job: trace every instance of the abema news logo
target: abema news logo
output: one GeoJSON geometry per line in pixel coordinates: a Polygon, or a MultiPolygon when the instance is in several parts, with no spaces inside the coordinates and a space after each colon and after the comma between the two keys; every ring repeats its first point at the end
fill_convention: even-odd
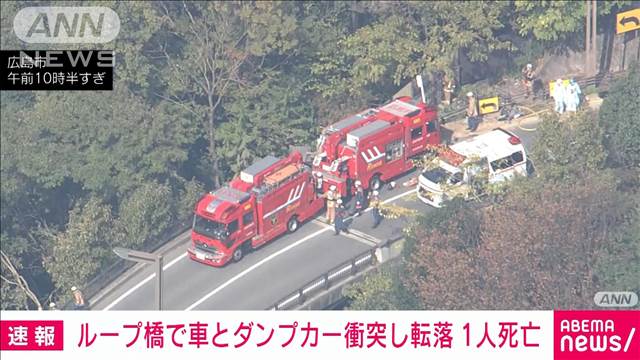
{"type": "Polygon", "coordinates": [[[640,359],[640,311],[554,311],[554,359],[567,360],[635,360],[640,359]]]}

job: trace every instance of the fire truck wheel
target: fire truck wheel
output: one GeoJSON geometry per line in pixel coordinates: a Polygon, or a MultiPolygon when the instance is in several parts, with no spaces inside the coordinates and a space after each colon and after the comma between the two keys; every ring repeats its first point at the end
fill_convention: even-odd
{"type": "Polygon", "coordinates": [[[234,262],[239,262],[243,257],[245,252],[245,248],[246,248],[245,244],[242,244],[235,249],[232,256],[234,262]]]}
{"type": "Polygon", "coordinates": [[[381,180],[379,175],[375,175],[371,178],[370,183],[370,188],[373,190],[380,190],[380,189],[382,186],[382,180],[381,180]]]}
{"type": "Polygon", "coordinates": [[[298,228],[299,227],[299,223],[297,217],[298,216],[292,216],[289,220],[287,224],[287,228],[290,233],[291,233],[295,232],[298,228]]]}

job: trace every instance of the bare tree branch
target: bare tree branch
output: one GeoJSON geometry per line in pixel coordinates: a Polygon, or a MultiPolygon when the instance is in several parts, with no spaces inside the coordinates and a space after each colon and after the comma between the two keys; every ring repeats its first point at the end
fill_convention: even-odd
{"type": "Polygon", "coordinates": [[[5,251],[0,250],[2,264],[7,268],[12,275],[15,280],[14,284],[23,291],[26,296],[37,306],[38,310],[42,310],[43,308],[37,296],[33,293],[24,277],[20,275],[10,258],[3,252],[5,251]]]}
{"type": "Polygon", "coordinates": [[[5,277],[1,275],[0,274],[0,279],[1,279],[6,282],[12,285],[16,285],[17,287],[18,283],[12,281],[5,277]]]}
{"type": "Polygon", "coordinates": [[[154,96],[155,95],[161,98],[179,106],[193,114],[199,117],[202,115],[196,112],[196,111],[192,109],[183,102],[179,101],[177,101],[169,97],[157,92],[154,92],[154,96]]]}

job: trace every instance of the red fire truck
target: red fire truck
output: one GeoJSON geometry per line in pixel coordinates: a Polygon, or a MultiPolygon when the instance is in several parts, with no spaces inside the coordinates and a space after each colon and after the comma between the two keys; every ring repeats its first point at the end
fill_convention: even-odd
{"type": "Polygon", "coordinates": [[[248,250],[256,248],[286,232],[295,232],[301,223],[317,213],[324,205],[324,200],[315,191],[315,181],[310,168],[303,163],[302,155],[298,152],[294,152],[282,160],[271,156],[265,157],[243,171],[227,185],[204,196],[196,205],[192,229],[192,243],[188,251],[189,255],[193,260],[213,266],[222,266],[230,260],[239,261],[248,250]]]}
{"type": "Polygon", "coordinates": [[[431,144],[435,145],[440,143],[441,139],[436,109],[428,107],[423,103],[416,103],[409,97],[401,97],[381,107],[369,109],[344,119],[326,128],[318,140],[318,147],[313,162],[314,174],[318,181],[322,181],[322,187],[325,191],[330,185],[335,185],[342,196],[352,193],[352,184],[359,179],[365,189],[379,189],[384,182],[413,168],[411,158],[424,153],[431,144]]]}

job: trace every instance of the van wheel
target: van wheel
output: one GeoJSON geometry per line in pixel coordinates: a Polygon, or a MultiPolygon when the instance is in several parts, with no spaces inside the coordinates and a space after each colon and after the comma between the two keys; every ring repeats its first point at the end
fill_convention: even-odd
{"type": "Polygon", "coordinates": [[[292,216],[289,220],[287,224],[287,228],[289,233],[293,233],[294,232],[298,229],[299,225],[299,223],[297,217],[298,216],[292,216]]]}
{"type": "Polygon", "coordinates": [[[237,247],[234,251],[232,257],[234,262],[238,262],[243,258],[245,251],[246,247],[246,243],[243,243],[243,244],[237,247]]]}
{"type": "Polygon", "coordinates": [[[382,180],[380,179],[380,175],[375,175],[371,178],[370,183],[370,189],[375,190],[380,190],[382,186],[382,180]]]}

